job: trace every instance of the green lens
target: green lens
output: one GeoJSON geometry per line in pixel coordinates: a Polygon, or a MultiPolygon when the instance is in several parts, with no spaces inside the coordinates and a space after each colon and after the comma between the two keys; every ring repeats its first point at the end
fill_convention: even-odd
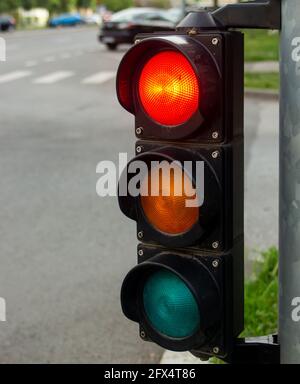
{"type": "Polygon", "coordinates": [[[172,338],[181,339],[193,336],[199,328],[200,320],[199,308],[193,294],[184,282],[173,273],[166,270],[162,270],[153,274],[146,282],[143,293],[144,309],[150,323],[155,330],[164,335],[172,338]]]}

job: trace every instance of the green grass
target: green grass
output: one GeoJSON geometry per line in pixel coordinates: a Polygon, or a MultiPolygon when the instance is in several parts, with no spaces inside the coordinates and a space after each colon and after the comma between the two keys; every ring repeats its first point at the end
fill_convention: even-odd
{"type": "Polygon", "coordinates": [[[279,34],[276,32],[260,30],[244,30],[245,36],[245,62],[262,61],[279,61],[279,34]]]}
{"type": "MultiPolygon", "coordinates": [[[[241,337],[251,337],[271,335],[276,333],[278,328],[278,251],[274,248],[272,248],[261,255],[261,260],[256,262],[254,268],[254,276],[245,284],[245,329],[241,337]]],[[[224,364],[223,362],[214,358],[210,360],[212,364],[224,364]]]]}
{"type": "Polygon", "coordinates": [[[245,290],[245,330],[243,334],[244,337],[261,336],[272,334],[277,331],[278,313],[278,252],[274,247],[268,251],[262,254],[262,259],[260,262],[256,262],[254,277],[246,283],[245,290]]]}
{"type": "Polygon", "coordinates": [[[261,89],[278,90],[279,88],[279,73],[245,73],[245,88],[256,88],[261,89]]]}

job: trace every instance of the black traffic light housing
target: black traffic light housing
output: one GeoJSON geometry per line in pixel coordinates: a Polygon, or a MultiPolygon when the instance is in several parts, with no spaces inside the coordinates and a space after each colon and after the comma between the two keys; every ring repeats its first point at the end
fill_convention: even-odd
{"type": "Polygon", "coordinates": [[[118,98],[122,106],[135,116],[136,136],[141,139],[152,140],[164,140],[203,143],[223,143],[243,135],[243,98],[244,66],[244,50],[242,34],[238,32],[206,32],[191,37],[179,32],[171,34],[137,35],[138,43],[127,53],[121,62],[117,78],[117,90],[118,98]],[[143,65],[151,55],[166,49],[178,51],[188,58],[200,80],[201,103],[198,112],[186,123],[168,129],[152,120],[145,112],[141,106],[137,90],[138,78],[143,65]]]}
{"type": "MultiPolygon", "coordinates": [[[[122,211],[126,216],[137,222],[137,229],[138,239],[141,240],[140,234],[143,234],[142,240],[147,243],[152,243],[169,247],[183,247],[190,246],[207,251],[214,250],[223,252],[232,248],[235,239],[243,235],[244,187],[243,183],[244,151],[243,143],[240,139],[230,145],[219,147],[215,145],[207,147],[194,146],[181,144],[163,147],[162,143],[143,141],[137,142],[137,148],[144,153],[138,155],[133,161],[143,161],[147,163],[156,160],[178,161],[182,163],[186,161],[203,161],[205,165],[204,181],[205,185],[204,205],[199,208],[200,212],[198,223],[190,231],[176,236],[165,234],[154,228],[148,221],[141,207],[140,196],[119,196],[119,204],[122,211]]],[[[129,164],[121,178],[121,183],[124,176],[128,181],[136,175],[128,172],[129,164]]]]}
{"type": "MultiPolygon", "coordinates": [[[[122,106],[135,116],[135,132],[139,140],[136,145],[136,157],[133,161],[143,161],[147,164],[158,159],[183,163],[187,161],[203,161],[205,165],[205,193],[204,204],[200,209],[199,219],[193,228],[185,233],[174,235],[163,233],[152,226],[143,211],[140,196],[119,196],[119,202],[122,212],[137,223],[138,240],[143,242],[138,249],[138,266],[128,274],[122,286],[121,299],[123,312],[130,319],[140,324],[142,339],[155,342],[168,349],[178,351],[190,351],[200,357],[217,356],[226,360],[232,353],[236,339],[244,328],[244,140],[243,127],[244,109],[243,85],[244,63],[243,35],[238,32],[208,31],[192,34],[180,32],[138,36],[136,45],[126,54],[121,63],[117,79],[118,98],[122,106]],[[139,99],[138,86],[139,76],[144,65],[150,57],[165,49],[178,51],[188,59],[198,77],[202,101],[197,112],[185,123],[170,127],[158,123],[148,116],[139,99]],[[169,269],[181,278],[190,289],[197,301],[203,317],[202,327],[188,339],[177,340],[160,334],[147,320],[143,306],[141,293],[146,280],[156,268],[169,269]]],[[[126,168],[121,178],[129,181],[134,176],[126,168]]]]}

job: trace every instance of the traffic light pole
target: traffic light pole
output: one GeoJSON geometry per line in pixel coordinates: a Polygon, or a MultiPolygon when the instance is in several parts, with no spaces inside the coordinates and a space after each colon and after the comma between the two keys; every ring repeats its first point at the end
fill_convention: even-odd
{"type": "Polygon", "coordinates": [[[300,364],[300,315],[300,237],[300,178],[299,174],[300,156],[300,69],[300,0],[282,0],[282,22],[281,45],[281,84],[280,123],[280,317],[280,328],[281,362],[285,364],[300,364]]]}

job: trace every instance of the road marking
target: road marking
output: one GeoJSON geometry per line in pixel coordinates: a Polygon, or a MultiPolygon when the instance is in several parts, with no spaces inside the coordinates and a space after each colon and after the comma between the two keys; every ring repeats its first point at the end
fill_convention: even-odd
{"type": "Polygon", "coordinates": [[[84,79],[82,82],[82,84],[101,84],[106,82],[114,78],[115,78],[116,74],[115,72],[109,71],[102,71],[84,79]]]}
{"type": "Polygon", "coordinates": [[[65,79],[72,77],[76,73],[69,71],[58,71],[53,73],[52,73],[42,77],[38,78],[35,81],[34,79],[34,83],[39,84],[53,84],[65,79]]]}
{"type": "Polygon", "coordinates": [[[29,71],[14,71],[0,76],[0,83],[5,83],[13,81],[30,76],[33,73],[29,71]]]}
{"type": "Polygon", "coordinates": [[[37,61],[33,60],[25,62],[25,66],[28,67],[32,67],[37,65],[39,63],[37,61]]]}

